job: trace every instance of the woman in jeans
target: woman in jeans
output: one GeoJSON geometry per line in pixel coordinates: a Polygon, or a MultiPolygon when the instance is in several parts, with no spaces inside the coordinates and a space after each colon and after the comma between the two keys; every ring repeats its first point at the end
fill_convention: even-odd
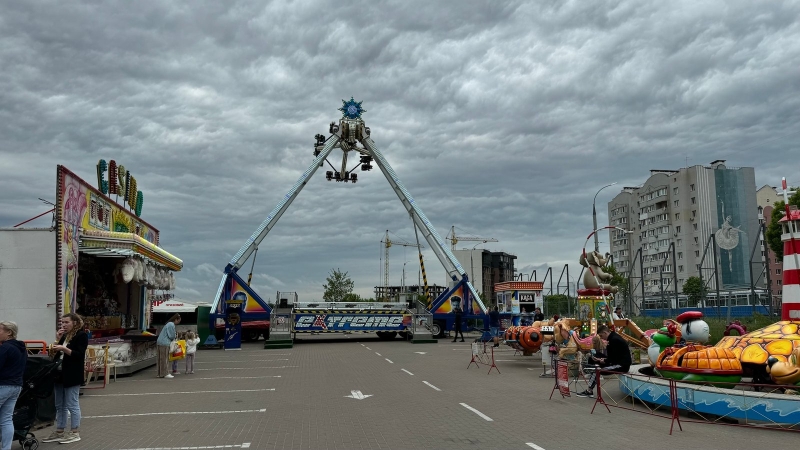
{"type": "Polygon", "coordinates": [[[157,363],[157,376],[160,378],[173,378],[172,374],[168,373],[168,368],[172,366],[169,361],[169,351],[171,343],[177,338],[176,325],[181,323],[181,316],[175,313],[165,325],[158,336],[157,343],[158,354],[157,363]]]}
{"type": "Polygon", "coordinates": [[[56,430],[47,438],[41,442],[58,442],[65,444],[80,441],[79,429],[81,414],[79,403],[79,395],[80,387],[84,379],[84,370],[85,356],[88,345],[88,336],[83,330],[83,320],[76,314],[69,313],[62,316],[61,323],[61,329],[57,332],[58,343],[51,348],[56,352],[55,360],[61,359],[60,376],[57,376],[55,384],[56,430]],[[65,432],[68,411],[71,417],[71,429],[65,432]]]}
{"type": "Polygon", "coordinates": [[[16,339],[18,331],[17,325],[13,322],[0,322],[0,450],[10,450],[14,435],[14,428],[12,420],[14,408],[23,383],[23,374],[27,358],[27,352],[24,344],[16,339]]]}

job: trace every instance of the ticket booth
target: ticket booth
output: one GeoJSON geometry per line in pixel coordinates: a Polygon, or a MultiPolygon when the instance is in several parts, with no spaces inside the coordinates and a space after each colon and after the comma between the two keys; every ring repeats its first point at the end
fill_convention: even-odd
{"type": "Polygon", "coordinates": [[[532,322],[534,311],[536,307],[543,308],[543,282],[535,281],[516,281],[512,282],[495,283],[496,300],[499,311],[512,314],[512,324],[517,326],[532,322]]]}

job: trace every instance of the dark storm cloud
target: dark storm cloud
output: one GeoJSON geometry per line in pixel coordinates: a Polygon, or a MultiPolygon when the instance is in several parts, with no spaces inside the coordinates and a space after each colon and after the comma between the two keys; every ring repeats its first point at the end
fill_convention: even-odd
{"type": "MultiPolygon", "coordinates": [[[[452,224],[471,234],[500,240],[485,247],[515,253],[520,272],[574,262],[591,227],[591,200],[598,188],[616,180],[620,186],[642,184],[651,168],[670,169],[726,158],[731,166],[755,166],[758,185],[775,185],[798,150],[800,100],[798,2],[450,2],[205,2],[107,3],[11,2],[0,13],[0,226],[10,226],[46,210],[35,198],[55,198],[55,164],[63,164],[90,181],[98,158],[119,160],[135,174],[146,197],[143,217],[162,231],[162,246],[185,260],[177,294],[192,299],[210,299],[223,267],[311,162],[313,138],[337,118],[341,98],[363,101],[372,136],[442,237],[452,224]]],[[[359,293],[368,296],[379,281],[381,241],[385,229],[413,242],[411,222],[379,172],[361,173],[356,186],[327,183],[318,172],[261,247],[253,283],[268,298],[276,290],[298,290],[303,298],[318,298],[328,270],[338,267],[352,274],[359,293]]],[[[404,261],[407,268],[417,260],[411,248],[391,248],[391,282],[399,283],[404,261]]],[[[429,279],[441,284],[445,274],[427,248],[429,279]]],[[[605,202],[614,196],[613,187],[598,196],[599,224],[605,222],[605,202]]]]}

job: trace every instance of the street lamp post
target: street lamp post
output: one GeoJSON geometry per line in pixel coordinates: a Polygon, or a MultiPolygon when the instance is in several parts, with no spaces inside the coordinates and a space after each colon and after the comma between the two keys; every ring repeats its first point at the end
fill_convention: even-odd
{"type": "MultiPolygon", "coordinates": [[[[593,229],[597,230],[598,228],[597,221],[596,208],[595,204],[597,196],[602,190],[606,188],[618,184],[615,182],[604,186],[599,189],[596,193],[593,200],[593,229]]],[[[594,247],[595,251],[599,251],[599,245],[598,236],[595,232],[594,239],[594,247]]]]}

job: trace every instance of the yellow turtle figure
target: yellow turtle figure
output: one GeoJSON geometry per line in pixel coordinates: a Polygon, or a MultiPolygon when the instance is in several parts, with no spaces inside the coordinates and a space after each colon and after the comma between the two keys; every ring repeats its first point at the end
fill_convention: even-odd
{"type": "Polygon", "coordinates": [[[779,382],[767,369],[768,359],[773,358],[771,366],[779,362],[784,363],[788,362],[794,350],[800,348],[800,321],[780,321],[771,325],[740,336],[725,336],[714,347],[730,350],[740,361],[745,369],[749,368],[756,375],[762,371],[768,373],[774,382],[779,382]]]}

